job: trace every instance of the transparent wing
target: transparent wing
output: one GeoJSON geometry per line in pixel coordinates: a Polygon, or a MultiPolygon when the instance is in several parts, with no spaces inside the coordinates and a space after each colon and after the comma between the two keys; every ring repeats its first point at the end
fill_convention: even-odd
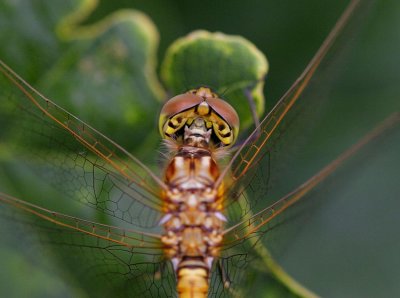
{"type": "MultiPolygon", "coordinates": [[[[247,139],[234,155],[220,176],[217,184],[221,184],[228,175],[230,180],[225,181],[226,187],[229,191],[227,195],[227,205],[231,204],[240,199],[245,200],[248,204],[239,217],[242,217],[250,210],[254,211],[256,201],[256,197],[262,197],[266,195],[269,186],[270,168],[271,159],[275,149],[279,146],[279,142],[286,142],[280,138],[283,137],[288,138],[288,126],[297,121],[298,117],[309,117],[310,111],[304,111],[306,108],[314,110],[311,117],[315,117],[318,106],[309,100],[307,103],[308,107],[303,102],[307,100],[302,97],[302,102],[298,103],[298,99],[305,89],[309,84],[317,69],[348,23],[358,6],[360,1],[351,1],[351,2],[304,71],[290,88],[277,103],[261,122],[259,126],[247,139]],[[252,200],[248,199],[246,192],[248,190],[253,192],[252,200]]],[[[301,135],[305,135],[307,131],[302,131],[301,135]]],[[[233,212],[237,213],[237,207],[233,212]]],[[[245,206],[242,204],[241,209],[245,206]]]]}
{"type": "MultiPolygon", "coordinates": [[[[288,288],[296,293],[301,293],[308,297],[314,297],[313,293],[304,288],[285,273],[274,259],[271,250],[275,253],[276,248],[271,246],[276,239],[275,231],[290,223],[294,220],[298,226],[302,225],[299,217],[304,221],[313,209],[320,204],[323,199],[317,192],[322,192],[323,187],[329,185],[326,180],[332,184],[331,176],[339,171],[343,181],[352,172],[348,170],[353,158],[364,151],[370,153],[361,158],[364,163],[376,154],[376,149],[381,145],[393,149],[391,145],[385,146],[385,142],[393,143],[399,145],[400,119],[400,113],[396,112],[330,163],[320,171],[288,194],[271,205],[224,231],[224,245],[221,251],[221,261],[226,269],[225,278],[220,278],[215,287],[227,293],[234,293],[240,289],[240,283],[247,277],[241,273],[245,271],[260,271],[282,280],[286,280],[288,288]],[[228,281],[228,286],[224,287],[225,282],[228,281]],[[301,200],[302,204],[296,205],[301,200]]],[[[390,161],[399,162],[398,158],[390,161]]]]}
{"type": "MultiPolygon", "coordinates": [[[[369,50],[368,41],[376,38],[376,34],[360,30],[361,24],[366,28],[372,28],[382,10],[367,1],[352,1],[348,9],[305,71],[262,122],[260,127],[261,135],[254,139],[257,130],[234,156],[219,182],[225,183],[227,204],[228,228],[225,233],[225,243],[220,257],[229,264],[228,276],[239,276],[244,267],[261,267],[260,256],[265,255],[265,259],[273,260],[269,254],[272,250],[274,256],[282,254],[282,245],[278,245],[278,250],[273,247],[278,242],[286,241],[291,236],[295,237],[302,224],[299,218],[305,220],[321,202],[309,198],[322,197],[315,194],[323,192],[321,183],[337,169],[331,162],[385,118],[394,111],[399,111],[398,92],[387,94],[388,87],[396,76],[389,76],[379,81],[379,76],[385,76],[398,66],[394,65],[387,69],[371,68],[371,74],[365,70],[367,63],[375,56],[376,48],[369,50]],[[357,12],[351,19],[347,19],[357,4],[357,12]],[[349,21],[349,25],[341,34],[339,29],[349,21]],[[376,13],[369,18],[365,17],[367,12],[376,13]],[[232,178],[229,178],[229,166],[232,167],[232,178]],[[291,234],[286,234],[286,229],[291,230],[291,234]],[[315,70],[323,59],[318,71],[315,70]]],[[[387,54],[387,47],[391,41],[388,37],[379,47],[379,53],[387,54]]],[[[233,286],[239,283],[233,278],[233,286]]],[[[217,284],[220,289],[223,282],[217,284]]],[[[263,269],[269,270],[266,264],[263,269]]]]}
{"type": "Polygon", "coordinates": [[[18,161],[28,165],[32,169],[48,183],[59,189],[61,194],[78,200],[86,204],[124,221],[139,227],[155,227],[160,216],[159,212],[161,205],[159,190],[165,186],[162,181],[137,159],[117,144],[40,94],[24,81],[0,60],[1,115],[4,126],[1,136],[3,150],[9,156],[18,156],[18,161]]]}
{"type": "Polygon", "coordinates": [[[0,193],[0,221],[6,225],[12,224],[13,228],[5,230],[3,237],[7,237],[9,233],[14,237],[20,236],[19,241],[46,256],[51,255],[61,267],[70,269],[76,279],[74,282],[94,295],[122,297],[132,296],[149,297],[175,297],[175,277],[171,265],[165,262],[163,256],[163,249],[160,239],[160,235],[143,233],[138,231],[122,229],[113,226],[103,225],[54,212],[17,199],[8,195],[0,193]],[[39,245],[39,249],[34,248],[39,245]]]}
{"type": "Polygon", "coordinates": [[[249,218],[236,224],[223,232],[227,247],[242,242],[248,238],[253,234],[259,233],[262,227],[267,224],[282,213],[289,208],[306,195],[338,169],[340,166],[357,153],[365,146],[391,128],[398,128],[400,124],[400,113],[396,112],[388,118],[380,125],[343,153],[319,172],[306,181],[298,187],[270,206],[253,215],[249,218]]]}

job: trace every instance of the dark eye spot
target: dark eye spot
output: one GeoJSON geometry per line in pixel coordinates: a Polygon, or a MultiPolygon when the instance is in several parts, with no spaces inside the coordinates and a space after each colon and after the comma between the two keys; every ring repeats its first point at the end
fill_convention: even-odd
{"type": "Polygon", "coordinates": [[[168,126],[171,128],[175,129],[180,125],[173,125],[175,124],[171,121],[168,121],[168,126]]]}
{"type": "Polygon", "coordinates": [[[224,130],[225,129],[225,125],[223,124],[219,124],[218,129],[220,130],[224,130]]]}

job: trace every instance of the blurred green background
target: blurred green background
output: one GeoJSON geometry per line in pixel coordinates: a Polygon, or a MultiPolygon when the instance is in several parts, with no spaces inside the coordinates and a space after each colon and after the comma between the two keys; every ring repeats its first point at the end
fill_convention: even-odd
{"type": "MultiPolygon", "coordinates": [[[[337,173],[315,196],[323,202],[296,230],[277,253],[278,260],[286,270],[307,287],[323,297],[392,297],[400,294],[400,286],[398,282],[400,241],[397,229],[400,225],[399,209],[400,143],[398,129],[368,147],[362,154],[337,173]]],[[[335,157],[394,111],[400,111],[399,69],[400,62],[400,3],[392,0],[375,2],[362,8],[355,17],[351,28],[341,39],[315,79],[306,94],[305,120],[288,127],[279,149],[274,183],[277,194],[299,184],[335,157]],[[312,124],[312,132],[304,128],[312,124]],[[322,111],[315,116],[312,111],[322,111]]],[[[265,87],[266,110],[270,109],[306,66],[346,5],[347,1],[201,1],[102,1],[85,23],[89,24],[100,20],[120,8],[135,8],[147,14],[155,24],[159,34],[159,46],[156,53],[158,61],[162,60],[167,47],[176,39],[196,29],[203,29],[241,35],[253,42],[268,57],[270,68],[265,87]]],[[[86,90],[80,80],[69,76],[79,67],[77,54],[81,46],[86,49],[91,45],[59,40],[55,33],[56,23],[74,6],[74,2],[62,1],[13,1],[1,0],[0,5],[0,57],[19,74],[48,97],[72,110],[77,115],[117,141],[151,164],[156,164],[156,159],[152,154],[159,146],[156,118],[147,120],[141,127],[128,118],[120,119],[116,111],[103,122],[97,112],[105,116],[113,90],[86,90]],[[134,137],[136,131],[150,132],[144,143],[138,144],[134,137]],[[78,98],[86,99],[83,103],[74,97],[70,103],[74,88],[79,88],[78,98]],[[96,108],[89,99],[95,99],[96,108]]],[[[26,252],[24,241],[8,235],[0,243],[0,256],[4,260],[0,275],[0,289],[15,297],[71,296],[84,295],[78,285],[73,286],[66,280],[42,269],[40,260],[26,252]]],[[[156,115],[161,107],[157,90],[146,90],[151,101],[138,104],[145,111],[156,115]]],[[[2,188],[16,187],[8,168],[1,168],[2,188]]],[[[252,289],[261,298],[268,289],[261,283],[261,287],[252,289]]],[[[139,100],[141,93],[131,95],[132,101],[139,100]]],[[[129,72],[121,74],[129,85],[129,72]]],[[[12,230],[12,226],[2,226],[3,231],[12,230]]]]}

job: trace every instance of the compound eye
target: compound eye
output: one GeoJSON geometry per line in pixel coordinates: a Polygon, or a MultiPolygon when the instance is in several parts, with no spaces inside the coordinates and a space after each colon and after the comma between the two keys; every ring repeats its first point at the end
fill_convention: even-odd
{"type": "Polygon", "coordinates": [[[185,123],[187,119],[182,115],[177,115],[199,104],[203,101],[203,98],[191,93],[184,93],[176,96],[168,100],[164,105],[160,113],[159,122],[159,129],[160,133],[163,138],[168,137],[173,134],[172,130],[176,131],[180,129],[185,123]]]}
{"type": "Polygon", "coordinates": [[[214,129],[216,133],[223,143],[228,146],[232,145],[236,140],[239,132],[239,128],[240,124],[239,117],[235,110],[230,104],[223,100],[219,98],[208,98],[208,103],[211,107],[220,117],[220,121],[214,121],[214,129]]]}

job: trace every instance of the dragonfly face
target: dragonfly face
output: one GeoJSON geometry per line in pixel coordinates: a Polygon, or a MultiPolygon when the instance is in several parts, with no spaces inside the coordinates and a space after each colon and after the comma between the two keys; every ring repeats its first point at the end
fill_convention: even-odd
{"type": "MultiPolygon", "coordinates": [[[[7,153],[12,152],[16,158],[47,179],[60,190],[52,198],[77,199],[99,211],[96,215],[101,223],[81,219],[40,208],[5,194],[1,195],[1,219],[13,223],[16,231],[25,229],[32,238],[38,237],[43,247],[53,247],[56,255],[65,260],[69,269],[84,279],[83,283],[88,289],[97,287],[101,293],[106,288],[116,295],[167,297],[176,296],[176,275],[173,266],[166,258],[168,247],[162,241],[160,225],[168,221],[169,225],[179,227],[172,216],[166,216],[162,193],[170,191],[161,174],[155,173],[120,146],[33,90],[3,63],[1,78],[2,98],[2,114],[9,118],[15,132],[25,132],[14,139],[2,136],[2,140],[11,141],[7,153]],[[105,214],[109,220],[103,220],[99,214],[105,214]]],[[[228,221],[219,231],[224,240],[218,246],[218,256],[211,267],[209,284],[211,296],[238,296],[249,291],[243,284],[248,284],[249,280],[264,283],[267,275],[264,271],[276,267],[268,256],[267,245],[282,221],[298,216],[296,206],[308,207],[298,203],[333,172],[337,169],[334,163],[324,163],[304,175],[305,179],[292,182],[289,178],[291,171],[301,171],[300,163],[287,161],[283,164],[276,161],[285,151],[288,156],[298,154],[295,149],[301,148],[301,137],[291,142],[288,137],[295,135],[305,137],[310,132],[304,123],[309,124],[318,118],[323,96],[319,96],[320,102],[307,96],[296,101],[316,69],[311,67],[277,107],[261,122],[261,130],[255,132],[226,165],[222,166],[212,188],[205,190],[205,199],[216,189],[219,196],[226,198],[212,218],[203,220],[221,224],[227,217],[228,221]],[[280,173],[287,173],[284,190],[275,190],[280,173]],[[309,120],[299,120],[298,114],[307,116],[309,120]],[[285,169],[289,164],[293,170],[285,169]],[[327,165],[326,171],[320,171],[327,165]]],[[[215,117],[220,123],[214,127],[216,139],[228,146],[236,140],[238,123],[236,115],[226,105],[219,111],[216,105],[209,104],[216,112],[215,117]],[[227,124],[229,131],[225,133],[223,125],[227,124]]],[[[172,137],[175,131],[164,133],[165,119],[175,116],[175,106],[171,113],[168,106],[160,124],[161,134],[172,137]]],[[[327,159],[343,164],[345,157],[336,160],[337,154],[327,159]]],[[[196,247],[188,247],[195,251],[201,250],[201,241],[196,247]]],[[[183,106],[180,110],[189,111],[193,106],[183,106]]],[[[190,100],[186,97],[179,103],[186,104],[190,100]]],[[[177,129],[183,122],[176,119],[177,127],[171,126],[177,129]]],[[[30,194],[26,193],[22,198],[29,199],[30,194]]],[[[264,284],[262,293],[268,292],[264,284]]]]}
{"type": "Polygon", "coordinates": [[[178,139],[178,132],[186,126],[190,126],[196,118],[205,119],[206,129],[211,129],[215,138],[215,146],[232,146],[238,136],[239,124],[239,118],[233,107],[228,103],[221,99],[208,88],[201,87],[198,89],[192,90],[185,94],[179,95],[169,100],[163,107],[161,111],[160,121],[160,132],[162,137],[169,139],[173,137],[178,139]]]}

